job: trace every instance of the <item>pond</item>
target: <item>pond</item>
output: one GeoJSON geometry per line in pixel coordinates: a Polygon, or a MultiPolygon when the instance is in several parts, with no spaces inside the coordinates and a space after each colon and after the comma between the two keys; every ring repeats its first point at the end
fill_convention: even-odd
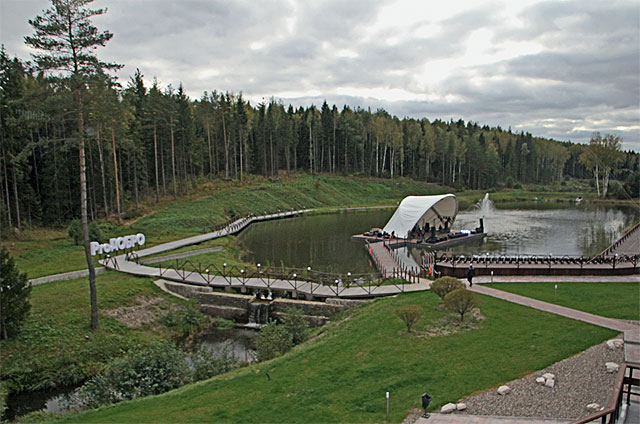
{"type": "MultiPolygon", "coordinates": [[[[446,250],[462,254],[479,254],[483,253],[513,255],[524,254],[549,255],[593,255],[602,251],[618,238],[627,227],[640,220],[640,214],[637,209],[627,206],[601,206],[537,203],[532,202],[508,208],[494,207],[489,203],[479,204],[472,208],[459,212],[453,227],[454,231],[478,227],[480,217],[484,217],[484,225],[488,236],[484,239],[446,250]]],[[[368,230],[372,227],[383,227],[393,213],[394,209],[373,209],[371,210],[311,216],[253,224],[239,235],[239,241],[247,252],[243,259],[251,262],[280,266],[302,268],[310,266],[317,270],[332,272],[375,272],[362,242],[351,241],[351,236],[368,230]]],[[[420,257],[420,249],[407,249],[415,259],[420,257]]]]}
{"type": "Polygon", "coordinates": [[[239,239],[244,248],[250,252],[243,259],[264,265],[303,268],[310,266],[316,270],[331,272],[371,273],[377,271],[370,264],[368,256],[362,242],[351,241],[351,235],[384,225],[393,213],[393,209],[373,209],[364,211],[317,215],[255,223],[250,226],[239,235],[239,239]]]}
{"type": "Polygon", "coordinates": [[[215,327],[211,327],[199,340],[200,344],[208,348],[214,353],[218,355],[225,350],[235,358],[237,362],[251,363],[256,361],[255,346],[255,339],[261,334],[256,329],[240,328],[236,327],[226,330],[220,330],[215,327]]]}

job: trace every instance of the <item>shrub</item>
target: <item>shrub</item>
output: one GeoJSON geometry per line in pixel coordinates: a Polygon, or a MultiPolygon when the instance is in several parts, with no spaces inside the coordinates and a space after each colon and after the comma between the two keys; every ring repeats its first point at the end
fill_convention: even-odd
{"type": "Polygon", "coordinates": [[[282,324],[285,329],[291,336],[293,345],[296,345],[305,341],[308,336],[308,324],[301,311],[302,309],[291,306],[285,312],[286,315],[282,318],[282,324]]]}
{"type": "Polygon", "coordinates": [[[237,366],[237,361],[233,354],[232,347],[226,342],[220,352],[215,352],[211,347],[205,346],[201,346],[197,352],[191,356],[193,371],[193,381],[197,381],[207,379],[219,374],[227,372],[233,369],[237,366]]]}
{"type": "Polygon", "coordinates": [[[256,351],[258,360],[261,361],[272,359],[285,353],[292,348],[292,335],[287,331],[283,325],[278,325],[275,321],[271,321],[263,327],[258,338],[256,340],[256,351]]]}
{"type": "Polygon", "coordinates": [[[29,300],[31,292],[31,287],[28,282],[26,273],[20,273],[7,249],[1,246],[0,251],[0,339],[4,340],[13,337],[17,335],[24,321],[28,315],[31,307],[29,300]]]}
{"type": "Polygon", "coordinates": [[[459,313],[461,317],[462,322],[464,318],[464,314],[472,310],[476,305],[476,299],[475,294],[465,288],[461,288],[453,291],[446,295],[444,299],[444,303],[446,308],[455,312],[459,313]]]}
{"type": "Polygon", "coordinates": [[[128,399],[163,393],[191,381],[191,373],[184,354],[181,350],[168,343],[156,343],[149,348],[131,350],[123,357],[110,362],[102,372],[81,387],[79,391],[79,397],[82,403],[90,407],[95,407],[128,399]]]}
{"type": "MultiPolygon", "coordinates": [[[[74,240],[74,244],[78,245],[82,245],[83,243],[82,225],[80,219],[76,219],[70,222],[68,229],[68,235],[74,240]]],[[[102,240],[103,236],[102,231],[100,227],[96,222],[93,221],[88,224],[89,233],[89,237],[90,241],[98,241],[102,240]]]]}
{"type": "Polygon", "coordinates": [[[437,295],[444,300],[445,296],[451,292],[458,289],[464,288],[465,286],[459,279],[452,277],[442,277],[435,280],[431,285],[431,291],[437,295]]]}
{"type": "Polygon", "coordinates": [[[410,333],[411,331],[411,327],[422,317],[423,313],[422,308],[418,305],[406,305],[398,307],[395,311],[395,314],[401,319],[403,320],[407,327],[407,332],[410,333]]]}

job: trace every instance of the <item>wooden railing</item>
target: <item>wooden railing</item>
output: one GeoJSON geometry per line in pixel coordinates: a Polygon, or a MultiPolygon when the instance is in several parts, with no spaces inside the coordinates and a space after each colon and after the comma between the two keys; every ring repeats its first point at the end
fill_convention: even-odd
{"type": "Polygon", "coordinates": [[[640,228],[640,223],[638,223],[633,226],[622,236],[610,246],[597,256],[606,256],[610,254],[625,241],[634,233],[640,228]]]}

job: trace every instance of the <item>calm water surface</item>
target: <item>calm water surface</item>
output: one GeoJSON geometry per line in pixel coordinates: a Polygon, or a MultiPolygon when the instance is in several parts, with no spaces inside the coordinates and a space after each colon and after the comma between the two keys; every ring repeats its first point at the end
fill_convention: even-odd
{"type": "MultiPolygon", "coordinates": [[[[623,230],[640,219],[639,211],[631,207],[606,207],[530,204],[528,208],[509,209],[499,208],[473,208],[459,212],[453,230],[470,229],[478,226],[480,217],[484,216],[487,237],[483,240],[455,247],[450,251],[467,254],[514,254],[593,255],[603,250],[621,235],[623,230]]],[[[393,213],[394,209],[374,210],[302,217],[254,224],[238,236],[247,253],[244,259],[252,262],[279,266],[304,268],[310,266],[317,270],[337,272],[374,272],[362,242],[351,241],[351,235],[361,233],[373,227],[383,227],[393,213]]],[[[420,249],[408,249],[412,256],[419,257],[420,249]]]]}

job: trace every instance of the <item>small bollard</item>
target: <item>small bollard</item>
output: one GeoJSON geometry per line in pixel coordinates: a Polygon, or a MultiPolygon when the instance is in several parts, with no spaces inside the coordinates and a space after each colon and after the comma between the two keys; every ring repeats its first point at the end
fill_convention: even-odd
{"type": "Polygon", "coordinates": [[[493,279],[494,273],[495,272],[491,271],[491,283],[493,283],[493,279]]]}
{"type": "Polygon", "coordinates": [[[555,284],[554,293],[554,301],[557,301],[557,290],[558,286],[559,285],[555,284]]]}
{"type": "Polygon", "coordinates": [[[389,416],[389,402],[390,398],[388,390],[386,393],[386,418],[388,422],[389,416]]]}

